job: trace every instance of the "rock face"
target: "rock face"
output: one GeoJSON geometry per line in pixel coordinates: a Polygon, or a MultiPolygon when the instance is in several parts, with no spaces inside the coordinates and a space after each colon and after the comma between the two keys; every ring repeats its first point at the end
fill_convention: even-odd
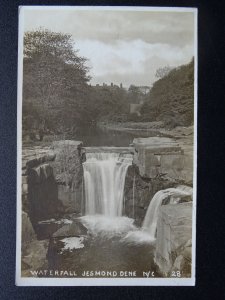
{"type": "Polygon", "coordinates": [[[36,235],[34,231],[33,227],[30,221],[30,219],[27,213],[26,212],[22,212],[22,252],[24,251],[31,242],[31,241],[36,240],[36,235]]]}
{"type": "Polygon", "coordinates": [[[33,225],[38,220],[44,218],[50,214],[51,216],[53,209],[57,208],[57,187],[55,182],[52,168],[50,164],[55,158],[55,154],[51,151],[49,147],[42,148],[38,146],[31,148],[27,148],[23,149],[22,160],[22,209],[29,214],[30,219],[33,225]]]}
{"type": "Polygon", "coordinates": [[[142,177],[154,178],[163,174],[168,178],[172,178],[176,179],[181,176],[181,171],[183,170],[184,158],[182,150],[178,143],[169,138],[155,137],[151,137],[149,138],[140,138],[134,139],[134,145],[136,153],[134,159],[134,163],[139,166],[140,173],[142,177]]]}
{"type": "Polygon", "coordinates": [[[190,276],[191,272],[191,249],[192,227],[192,202],[186,202],[186,203],[162,205],[159,210],[159,213],[157,225],[157,236],[156,240],[155,261],[159,268],[162,273],[167,276],[169,274],[174,270],[177,270],[181,272],[181,277],[186,277],[190,276]]]}
{"type": "Polygon", "coordinates": [[[36,146],[31,148],[25,147],[27,148],[23,149],[22,156],[22,207],[23,211],[28,212],[29,212],[29,194],[28,196],[29,191],[28,187],[29,183],[28,181],[29,179],[29,175],[28,174],[30,169],[35,168],[43,164],[48,163],[54,160],[55,156],[54,152],[51,151],[49,147],[44,147],[36,146]]]}
{"type": "Polygon", "coordinates": [[[23,149],[22,170],[22,203],[23,211],[28,213],[32,223],[35,225],[38,221],[54,217],[58,217],[63,213],[80,212],[81,208],[82,188],[82,176],[81,153],[82,142],[66,140],[64,141],[58,141],[53,143],[52,147],[43,147],[35,146],[31,148],[27,148],[23,149]]]}
{"type": "Polygon", "coordinates": [[[43,240],[41,241],[37,240],[33,227],[31,223],[28,215],[26,212],[22,212],[22,255],[21,260],[22,268],[21,273],[22,271],[22,276],[31,276],[31,271],[34,271],[44,266],[46,267],[48,263],[46,257],[48,249],[48,242],[47,240],[43,240]]]}
{"type": "Polygon", "coordinates": [[[47,219],[56,215],[60,210],[63,211],[62,205],[58,199],[58,193],[57,184],[55,180],[52,167],[47,163],[38,166],[33,168],[28,169],[28,193],[30,212],[30,216],[33,223],[36,223],[37,221],[47,219]]]}
{"type": "Polygon", "coordinates": [[[161,176],[170,180],[176,181],[191,182],[193,174],[193,161],[192,157],[189,152],[183,151],[183,150],[176,141],[170,138],[160,137],[151,137],[147,138],[140,138],[134,139],[133,143],[135,148],[134,162],[139,168],[141,177],[153,178],[161,176]]]}
{"type": "Polygon", "coordinates": [[[141,226],[145,216],[147,210],[151,200],[157,191],[176,186],[175,183],[164,179],[159,177],[154,179],[141,177],[138,167],[133,165],[128,168],[126,177],[124,190],[125,206],[125,215],[135,219],[135,225],[141,226]]]}
{"type": "Polygon", "coordinates": [[[85,235],[87,234],[87,230],[85,226],[79,222],[78,221],[74,221],[72,222],[74,223],[65,225],[58,230],[53,234],[53,237],[69,237],[76,236],[85,235]]]}
{"type": "Polygon", "coordinates": [[[78,141],[66,140],[64,141],[57,141],[53,143],[52,147],[56,156],[53,164],[52,165],[54,173],[58,186],[58,197],[63,204],[65,209],[65,213],[81,212],[82,196],[82,183],[83,174],[82,161],[82,142],[78,141]]]}

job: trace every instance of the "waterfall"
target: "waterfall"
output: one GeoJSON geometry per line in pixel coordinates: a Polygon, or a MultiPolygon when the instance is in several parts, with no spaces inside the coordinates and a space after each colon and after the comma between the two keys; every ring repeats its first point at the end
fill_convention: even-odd
{"type": "Polygon", "coordinates": [[[191,187],[183,186],[182,185],[175,188],[170,188],[163,190],[158,191],[154,196],[151,201],[144,219],[142,227],[142,230],[148,233],[151,237],[153,240],[155,237],[157,224],[159,207],[161,206],[162,202],[165,198],[170,197],[170,204],[174,204],[178,202],[180,198],[178,197],[183,196],[188,196],[192,195],[193,190],[191,187]]]}
{"type": "Polygon", "coordinates": [[[124,189],[125,180],[126,174],[128,168],[132,163],[133,157],[131,154],[109,153],[86,153],[86,160],[83,164],[84,176],[85,202],[85,215],[94,215],[98,214],[113,217],[118,217],[122,216],[123,207],[124,189]]]}

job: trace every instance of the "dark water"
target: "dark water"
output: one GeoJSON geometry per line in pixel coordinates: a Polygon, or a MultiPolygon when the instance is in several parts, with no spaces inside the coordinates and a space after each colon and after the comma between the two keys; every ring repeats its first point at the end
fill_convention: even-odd
{"type": "Polygon", "coordinates": [[[84,243],[85,247],[81,249],[76,249],[72,251],[65,251],[64,253],[60,253],[62,245],[60,241],[55,239],[51,241],[49,253],[49,268],[52,270],[63,270],[76,272],[77,277],[125,277],[126,272],[130,272],[128,277],[145,277],[143,272],[154,272],[154,277],[160,277],[160,276],[153,261],[154,253],[154,247],[146,244],[127,244],[121,241],[120,237],[116,237],[108,239],[101,239],[101,237],[88,238],[84,243]],[[114,272],[114,276],[107,276],[107,272],[114,272]],[[101,272],[101,275],[95,274],[95,271],[101,272]]]}
{"type": "MultiPolygon", "coordinates": [[[[111,278],[115,277],[128,278],[142,278],[147,276],[143,272],[150,272],[155,277],[161,277],[161,276],[154,262],[154,252],[155,246],[151,243],[124,239],[124,238],[130,230],[117,229],[117,233],[113,234],[102,226],[102,232],[90,233],[79,236],[69,236],[69,238],[82,238],[82,248],[65,249],[65,245],[62,240],[68,237],[65,236],[59,237],[52,237],[53,233],[59,228],[63,226],[63,224],[58,225],[58,228],[56,224],[47,223],[40,226],[39,229],[39,239],[49,239],[49,247],[47,256],[48,262],[48,269],[54,271],[64,271],[68,274],[61,274],[61,277],[72,277],[69,272],[73,274],[76,273],[77,278],[82,277],[87,278],[91,277],[96,278],[111,278]],[[94,273],[100,271],[100,275],[94,273]],[[111,274],[107,275],[107,272],[112,272],[111,274]]],[[[39,274],[39,277],[43,277],[43,274],[39,274]]],[[[55,277],[60,277],[56,275],[55,277]]]]}
{"type": "Polygon", "coordinates": [[[83,141],[83,145],[86,146],[107,146],[124,147],[128,146],[132,143],[134,138],[141,137],[159,136],[160,134],[156,132],[150,131],[131,131],[127,132],[114,130],[103,129],[96,127],[89,127],[91,128],[86,128],[78,129],[75,135],[70,136],[71,139],[83,141]]]}

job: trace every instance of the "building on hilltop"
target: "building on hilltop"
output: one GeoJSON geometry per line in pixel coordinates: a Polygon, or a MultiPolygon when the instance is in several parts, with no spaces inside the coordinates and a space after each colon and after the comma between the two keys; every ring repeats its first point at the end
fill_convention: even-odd
{"type": "Polygon", "coordinates": [[[123,85],[121,82],[120,85],[117,85],[112,82],[111,82],[109,86],[107,83],[103,82],[101,86],[101,84],[96,84],[95,87],[106,87],[111,89],[114,88],[118,88],[123,89],[123,85]]]}

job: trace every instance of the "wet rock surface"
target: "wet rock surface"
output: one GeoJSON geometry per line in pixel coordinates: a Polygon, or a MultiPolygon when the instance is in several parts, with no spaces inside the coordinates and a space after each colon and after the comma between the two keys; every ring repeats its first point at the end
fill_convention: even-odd
{"type": "Polygon", "coordinates": [[[67,224],[62,227],[56,231],[53,235],[53,237],[71,237],[75,236],[86,235],[87,233],[87,229],[83,224],[76,220],[74,222],[73,220],[71,224],[67,224]]]}
{"type": "Polygon", "coordinates": [[[148,207],[155,193],[159,191],[170,187],[174,187],[177,185],[175,182],[161,178],[153,178],[155,179],[145,178],[141,177],[138,167],[132,164],[128,169],[126,177],[124,190],[125,206],[125,215],[135,219],[135,223],[137,226],[141,226],[145,216],[148,207]]]}

